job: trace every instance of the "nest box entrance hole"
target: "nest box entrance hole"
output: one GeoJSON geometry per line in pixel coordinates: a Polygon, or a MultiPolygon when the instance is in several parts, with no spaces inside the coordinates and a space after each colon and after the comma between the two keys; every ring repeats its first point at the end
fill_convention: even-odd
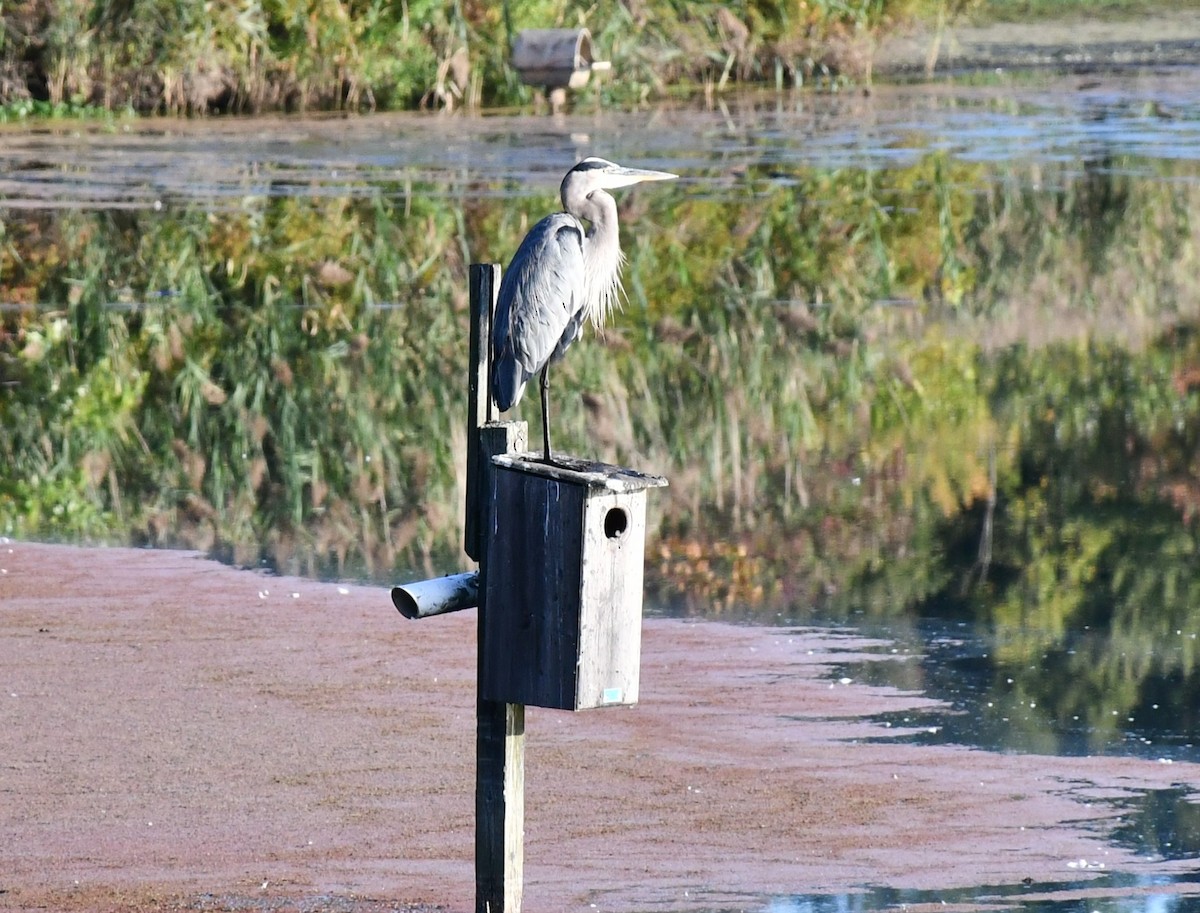
{"type": "Polygon", "coordinates": [[[622,507],[611,507],[605,515],[603,527],[606,538],[611,539],[620,539],[629,527],[629,515],[622,507]]]}

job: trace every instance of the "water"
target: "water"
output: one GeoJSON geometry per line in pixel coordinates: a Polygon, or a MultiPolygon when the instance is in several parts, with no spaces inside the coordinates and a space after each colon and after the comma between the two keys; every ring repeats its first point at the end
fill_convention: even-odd
{"type": "MultiPolygon", "coordinates": [[[[1144,757],[1152,760],[1189,761],[1197,759],[1200,742],[1193,677],[1162,674],[1146,685],[1144,697],[1132,706],[1111,707],[1090,697],[1081,703],[1068,686],[1075,676],[1070,664],[1078,656],[1109,652],[1102,631],[1071,631],[1063,646],[1050,646],[1030,662],[1009,662],[996,647],[1006,632],[987,631],[966,622],[927,620],[912,631],[909,637],[881,650],[884,659],[835,666],[830,677],[910,690],[917,684],[922,692],[945,703],[943,707],[930,711],[878,717],[884,725],[917,728],[902,738],[923,744],[959,744],[999,751],[1077,756],[1104,754],[1144,757]]],[[[1180,630],[1174,656],[1165,651],[1154,654],[1154,661],[1175,668],[1197,634],[1180,630]]],[[[878,636],[893,636],[895,632],[884,626],[873,632],[878,636]]]]}
{"type": "MultiPolygon", "coordinates": [[[[400,117],[57,125],[0,131],[2,301],[0,384],[12,436],[31,430],[0,490],[39,537],[188,545],[290,571],[392,582],[402,573],[453,570],[458,548],[454,504],[453,431],[460,418],[456,301],[466,260],[503,257],[530,216],[551,207],[565,164],[590,153],[683,175],[676,188],[633,196],[624,226],[631,302],[605,342],[573,350],[568,380],[598,392],[586,410],[564,395],[564,435],[673,476],[647,566],[654,611],[771,623],[842,625],[884,641],[879,658],[834,667],[832,677],[919,691],[944,702],[939,710],[879,718],[910,741],[1059,756],[1111,754],[1175,763],[1199,759],[1199,400],[1200,70],[1034,84],[880,88],[867,95],[734,95],[713,106],[559,117],[400,117]]],[[[1079,882],[775,898],[770,913],[928,906],[1133,911],[1200,910],[1194,875],[1178,874],[1200,851],[1195,783],[1114,799],[1113,843],[1175,866],[1174,874],[1081,873],[1079,882]]]]}
{"type": "Polygon", "coordinates": [[[232,206],[248,196],[369,197],[380,191],[460,198],[462,194],[509,197],[554,193],[566,164],[590,153],[682,173],[691,193],[729,198],[737,175],[754,168],[769,182],[784,183],[800,168],[893,168],[911,166],[932,150],[972,163],[1071,164],[1061,177],[1087,173],[1095,165],[1128,173],[1153,173],[1157,161],[1195,161],[1200,147],[1200,80],[1191,69],[1158,75],[1068,79],[1048,87],[880,87],[870,94],[818,95],[743,94],[723,99],[715,109],[669,108],[634,114],[600,112],[559,117],[442,117],[382,116],[362,118],[223,120],[215,122],[153,121],[53,125],[31,130],[6,128],[0,148],[0,192],[6,208],[152,208],[171,205],[232,206]]]}
{"type": "Polygon", "coordinates": [[[766,906],[766,913],[867,913],[886,910],[1026,910],[1046,913],[1191,913],[1200,908],[1200,898],[1196,897],[1197,880],[1193,875],[1177,879],[1135,877],[1112,875],[1085,882],[1026,883],[943,891],[869,889],[859,893],[820,896],[779,898],[766,906]]]}
{"type": "MultiPolygon", "coordinates": [[[[967,623],[928,619],[897,637],[893,628],[867,624],[866,629],[891,641],[875,649],[880,658],[835,665],[829,671],[831,681],[862,683],[919,691],[944,703],[935,709],[877,715],[875,721],[899,733],[879,740],[931,745],[963,745],[992,751],[1087,757],[1101,755],[1142,757],[1166,765],[1198,759],[1193,680],[1165,677],[1152,685],[1165,703],[1142,704],[1133,711],[1108,709],[1102,700],[1080,707],[1071,705],[1069,682],[1064,681],[1061,657],[1048,652],[1037,662],[1012,666],[995,656],[997,635],[967,623]]],[[[1189,913],[1200,910],[1200,878],[1188,865],[1200,857],[1200,804],[1195,781],[1186,781],[1169,788],[1133,791],[1119,798],[1100,800],[1115,816],[1101,824],[1105,839],[1148,860],[1185,864],[1184,874],[1097,873],[1081,863],[1086,876],[1074,881],[983,886],[951,890],[900,890],[871,888],[855,894],[779,897],[767,907],[773,913],[808,911],[869,911],[920,907],[1042,910],[1051,913],[1082,910],[1121,913],[1189,913]]],[[[1071,634],[1065,655],[1088,651],[1088,642],[1103,635],[1081,630],[1071,634]]],[[[1181,641],[1196,636],[1179,632],[1181,641]]]]}

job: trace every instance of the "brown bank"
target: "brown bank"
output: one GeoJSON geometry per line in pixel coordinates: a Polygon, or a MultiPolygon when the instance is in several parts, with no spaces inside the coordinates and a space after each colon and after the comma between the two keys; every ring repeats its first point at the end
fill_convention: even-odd
{"type": "MultiPolygon", "coordinates": [[[[234,570],[192,554],[1,542],[0,561],[0,908],[20,910],[379,910],[424,904],[461,912],[472,909],[474,612],[410,623],[397,616],[383,588],[341,586],[234,570]]],[[[1100,870],[1162,871],[1104,843],[1106,805],[1090,800],[1182,782],[1200,785],[1200,766],[1109,758],[1063,759],[866,741],[885,732],[865,716],[928,703],[920,695],[829,681],[823,673],[869,645],[863,639],[815,630],[761,629],[655,620],[645,623],[641,706],[576,714],[531,710],[528,723],[526,910],[755,910],[768,895],[851,890],[865,884],[928,888],[1080,879],[1100,870]]]]}

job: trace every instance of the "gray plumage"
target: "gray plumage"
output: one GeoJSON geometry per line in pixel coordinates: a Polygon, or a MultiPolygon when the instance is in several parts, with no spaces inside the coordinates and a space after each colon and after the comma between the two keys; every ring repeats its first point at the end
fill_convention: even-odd
{"type": "Polygon", "coordinates": [[[529,379],[540,372],[544,457],[551,463],[547,398],[549,365],[561,358],[581,334],[586,321],[600,327],[618,301],[621,290],[620,271],[624,259],[620,246],[616,202],[606,191],[642,182],[673,179],[675,174],[624,167],[594,156],[583,160],[567,173],[560,188],[563,211],[540,220],[523,240],[502,278],[493,325],[491,394],[502,413],[519,404],[529,379]]]}

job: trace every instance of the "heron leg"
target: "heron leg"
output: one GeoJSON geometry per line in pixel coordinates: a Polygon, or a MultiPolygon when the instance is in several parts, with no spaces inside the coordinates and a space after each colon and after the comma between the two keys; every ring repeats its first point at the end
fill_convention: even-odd
{"type": "Polygon", "coordinates": [[[541,411],[544,448],[544,461],[548,464],[552,464],[549,424],[548,392],[549,388],[548,375],[549,363],[543,367],[540,377],[541,411]]]}

